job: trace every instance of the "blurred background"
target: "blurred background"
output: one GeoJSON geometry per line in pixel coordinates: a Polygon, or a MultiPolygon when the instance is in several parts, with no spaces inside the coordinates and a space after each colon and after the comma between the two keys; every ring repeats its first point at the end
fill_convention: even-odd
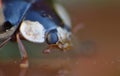
{"type": "MultiPolygon", "coordinates": [[[[29,57],[30,67],[29,67],[25,76],[120,76],[120,34],[119,36],[120,30],[119,31],[120,25],[120,1],[118,0],[57,0],[65,7],[69,14],[70,15],[73,27],[72,26],[73,36],[73,40],[72,38],[73,44],[73,48],[69,51],[63,52],[55,49],[49,54],[43,54],[42,51],[43,50],[47,47],[45,44],[34,44],[27,41],[23,41],[27,50],[29,57]]],[[[19,76],[20,70],[19,65],[20,61],[20,57],[19,50],[16,42],[9,42],[7,45],[0,49],[0,76],[19,76]]]]}

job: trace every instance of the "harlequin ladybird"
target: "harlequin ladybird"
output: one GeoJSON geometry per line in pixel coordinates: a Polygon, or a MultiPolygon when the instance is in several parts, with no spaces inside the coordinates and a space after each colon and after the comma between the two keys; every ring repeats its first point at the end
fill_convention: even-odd
{"type": "Polygon", "coordinates": [[[1,47],[5,44],[10,40],[14,38],[15,38],[18,44],[21,55],[22,60],[20,66],[23,67],[28,67],[28,58],[26,50],[22,43],[21,38],[21,36],[27,40],[34,43],[42,43],[46,42],[48,45],[53,46],[53,45],[56,46],[62,50],[67,50],[71,45],[71,25],[69,18],[66,13],[66,12],[63,7],[59,4],[50,0],[3,0],[3,4],[2,5],[3,9],[2,10],[4,18],[4,19],[3,23],[2,23],[0,28],[2,33],[0,33],[0,37],[1,41],[2,39],[4,40],[2,44],[1,42],[0,48],[1,47]]]}

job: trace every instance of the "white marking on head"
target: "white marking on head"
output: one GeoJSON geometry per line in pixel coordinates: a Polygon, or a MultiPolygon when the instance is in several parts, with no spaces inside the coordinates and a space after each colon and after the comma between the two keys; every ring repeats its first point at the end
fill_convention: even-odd
{"type": "Polygon", "coordinates": [[[65,49],[69,49],[69,48],[71,45],[71,36],[70,38],[71,33],[67,31],[67,30],[60,27],[57,28],[58,33],[57,33],[59,40],[57,43],[58,47],[64,50],[65,49]]]}
{"type": "Polygon", "coordinates": [[[35,22],[26,20],[27,21],[23,21],[20,27],[20,31],[23,37],[29,41],[36,43],[43,43],[45,40],[45,27],[44,29],[43,25],[36,21],[35,22]]]}

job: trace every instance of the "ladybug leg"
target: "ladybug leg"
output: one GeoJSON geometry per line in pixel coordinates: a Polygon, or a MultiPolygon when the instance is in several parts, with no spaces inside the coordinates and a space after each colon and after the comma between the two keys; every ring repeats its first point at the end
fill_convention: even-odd
{"type": "Polygon", "coordinates": [[[20,39],[20,34],[18,32],[16,35],[16,38],[20,52],[21,56],[21,60],[22,59],[20,64],[20,68],[28,68],[29,65],[28,60],[28,56],[25,48],[21,40],[20,39]]]}
{"type": "Polygon", "coordinates": [[[52,49],[51,51],[51,46],[49,44],[48,46],[44,51],[43,49],[43,54],[47,54],[51,53],[52,49]]]}
{"type": "Polygon", "coordinates": [[[55,46],[53,43],[52,45],[48,45],[48,46],[44,51],[43,49],[43,54],[47,54],[51,53],[53,48],[58,48],[58,47],[55,43],[55,46]]]}
{"type": "Polygon", "coordinates": [[[0,44],[0,48],[7,44],[8,41],[10,41],[11,37],[8,38],[0,44]]]}
{"type": "Polygon", "coordinates": [[[2,6],[2,0],[0,0],[0,9],[2,6]]]}

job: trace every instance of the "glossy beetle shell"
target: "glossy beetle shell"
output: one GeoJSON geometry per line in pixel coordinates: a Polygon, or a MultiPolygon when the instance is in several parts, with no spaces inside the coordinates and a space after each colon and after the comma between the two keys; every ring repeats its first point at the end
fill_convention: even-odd
{"type": "MultiPolygon", "coordinates": [[[[13,35],[16,31],[20,30],[20,33],[23,35],[24,38],[32,42],[41,43],[45,41],[45,39],[48,44],[55,44],[60,48],[64,49],[65,48],[60,46],[62,45],[66,45],[67,42],[71,40],[68,37],[68,35],[72,34],[70,32],[71,26],[70,26],[71,24],[67,22],[63,21],[65,19],[61,19],[60,14],[58,13],[56,13],[60,11],[57,10],[57,12],[54,8],[54,5],[50,4],[49,1],[50,0],[11,0],[7,1],[9,0],[4,0],[3,2],[4,6],[3,7],[3,11],[5,18],[5,22],[9,22],[12,26],[12,27],[16,27],[16,30],[15,28],[13,35]],[[32,23],[31,27],[32,26],[33,28],[37,28],[34,30],[40,30],[39,33],[38,38],[40,39],[39,42],[37,38],[36,40],[33,38],[32,40],[32,36],[30,37],[31,36],[24,33],[26,31],[25,29],[29,28],[29,23],[25,25],[24,23],[26,23],[24,22],[28,21],[32,23]],[[41,25],[39,26],[40,27],[37,26],[33,25],[37,22],[41,25]],[[42,30],[38,28],[41,27],[43,27],[43,29],[42,30]],[[44,31],[46,32],[41,31],[43,30],[44,28],[44,31]],[[56,30],[57,31],[55,31],[52,30],[56,30]],[[50,31],[54,31],[53,32],[52,32],[50,31]],[[24,31],[23,29],[24,27],[24,31]],[[19,28],[20,26],[20,29],[19,28]],[[60,30],[61,29],[63,30],[60,30]]],[[[11,27],[6,29],[7,30],[11,29],[11,27]]],[[[35,34],[36,33],[32,31],[33,34],[35,34]]],[[[28,30],[27,32],[29,32],[28,30]]],[[[34,37],[34,35],[33,36],[34,37]]]]}

